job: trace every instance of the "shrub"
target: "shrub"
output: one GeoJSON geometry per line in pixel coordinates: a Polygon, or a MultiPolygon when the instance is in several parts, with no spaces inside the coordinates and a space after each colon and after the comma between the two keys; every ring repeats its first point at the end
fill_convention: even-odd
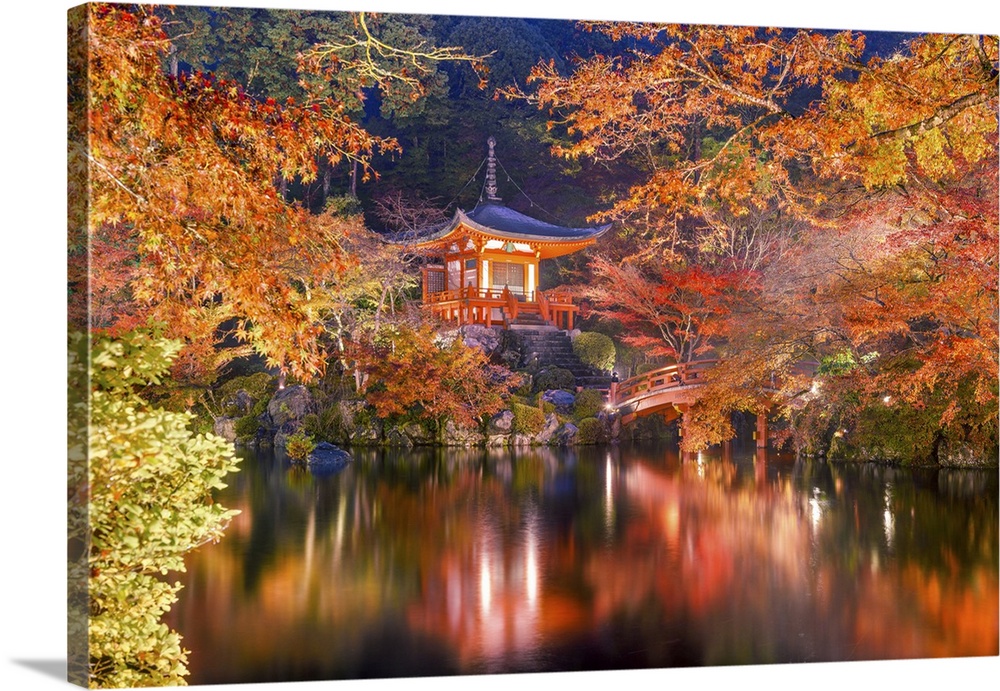
{"type": "Polygon", "coordinates": [[[616,356],[615,345],[611,338],[603,334],[595,332],[583,332],[573,340],[572,345],[574,352],[582,362],[603,371],[609,371],[614,368],[616,356]]]}
{"type": "Polygon", "coordinates": [[[514,394],[509,397],[508,401],[508,405],[511,406],[515,404],[518,404],[529,407],[534,405],[533,401],[534,397],[530,395],[522,395],[514,394]]]}
{"type": "Polygon", "coordinates": [[[538,433],[543,429],[545,422],[545,416],[543,412],[536,407],[523,405],[515,403],[511,407],[514,417],[512,429],[515,433],[527,435],[534,435],[538,433]]]}
{"type": "Polygon", "coordinates": [[[314,449],[316,445],[312,437],[301,430],[287,437],[285,445],[285,450],[289,458],[298,461],[305,461],[314,449]]]}
{"type": "Polygon", "coordinates": [[[556,389],[563,389],[572,391],[575,387],[576,382],[575,377],[571,371],[557,367],[553,367],[545,370],[540,373],[535,377],[534,386],[534,391],[542,391],[556,389]]]}
{"type": "MultiPolygon", "coordinates": [[[[88,558],[89,618],[88,624],[89,682],[93,688],[182,685],[187,662],[179,634],[160,620],[175,600],[179,586],[167,574],[184,570],[183,556],[197,545],[220,539],[234,512],[211,501],[212,491],[226,486],[221,479],[237,467],[232,446],[216,435],[194,435],[189,426],[192,416],[155,407],[139,396],[138,391],[163,380],[182,343],[158,339],[138,330],[115,340],[95,337],[90,362],[91,390],[87,510],[91,528],[88,558]]],[[[70,373],[86,371],[86,358],[70,359],[70,373]]]]}
{"type": "Polygon", "coordinates": [[[261,426],[256,416],[252,413],[243,417],[237,419],[234,425],[234,429],[237,440],[244,441],[253,438],[261,426]]]}
{"type": "Polygon", "coordinates": [[[582,444],[595,444],[607,441],[605,426],[599,419],[593,417],[589,417],[580,421],[576,438],[577,443],[582,444]]]}
{"type": "Polygon", "coordinates": [[[513,394],[520,396],[527,397],[531,395],[534,389],[534,378],[531,373],[525,372],[520,372],[521,378],[519,385],[513,390],[513,394]]]}
{"type": "Polygon", "coordinates": [[[337,404],[323,409],[318,414],[308,414],[303,419],[303,428],[304,432],[317,440],[335,444],[344,443],[349,439],[342,414],[337,404]]]}
{"type": "Polygon", "coordinates": [[[595,417],[599,411],[603,409],[604,405],[604,397],[601,392],[593,389],[585,389],[577,395],[574,407],[574,417],[579,420],[595,417]]]}

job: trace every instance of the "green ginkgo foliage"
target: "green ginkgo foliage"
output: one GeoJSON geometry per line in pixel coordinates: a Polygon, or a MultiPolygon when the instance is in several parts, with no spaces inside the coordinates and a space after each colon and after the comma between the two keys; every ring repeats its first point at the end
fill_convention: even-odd
{"type": "MultiPolygon", "coordinates": [[[[95,338],[90,355],[91,421],[89,436],[89,686],[97,688],[184,684],[187,656],[179,635],[160,620],[176,600],[180,584],[168,578],[171,572],[184,571],[184,555],[202,544],[218,540],[235,512],[213,503],[212,491],[225,487],[222,478],[237,467],[232,446],[220,437],[190,432],[191,414],[171,412],[151,406],[137,393],[143,386],[161,381],[182,344],[142,331],[135,331],[119,339],[95,338]]],[[[71,362],[71,368],[83,365],[71,362]]]]}

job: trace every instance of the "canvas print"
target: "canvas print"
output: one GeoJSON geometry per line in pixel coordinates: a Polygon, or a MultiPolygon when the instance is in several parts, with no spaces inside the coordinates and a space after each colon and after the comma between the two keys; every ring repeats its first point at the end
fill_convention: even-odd
{"type": "Polygon", "coordinates": [[[998,37],[994,35],[743,26],[335,11],[89,3],[68,13],[69,678],[92,688],[998,656],[998,37]]]}

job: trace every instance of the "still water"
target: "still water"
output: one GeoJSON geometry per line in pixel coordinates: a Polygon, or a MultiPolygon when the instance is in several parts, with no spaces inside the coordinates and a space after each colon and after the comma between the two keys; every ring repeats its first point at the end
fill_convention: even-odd
{"type": "Polygon", "coordinates": [[[240,511],[223,540],[189,555],[185,586],[167,622],[182,633],[194,684],[507,672],[994,655],[998,654],[998,471],[903,469],[755,457],[753,449],[678,459],[676,448],[647,446],[579,449],[355,451],[355,463],[334,476],[317,476],[267,452],[244,452],[241,469],[218,500],[240,511]]]}

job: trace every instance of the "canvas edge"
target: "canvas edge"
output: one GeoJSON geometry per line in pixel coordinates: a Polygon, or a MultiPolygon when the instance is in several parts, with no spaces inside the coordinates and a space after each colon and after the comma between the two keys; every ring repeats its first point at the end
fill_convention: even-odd
{"type": "MultiPolygon", "coordinates": [[[[67,682],[88,687],[88,624],[89,606],[88,563],[90,531],[88,510],[89,502],[88,472],[89,424],[89,313],[79,314],[67,311],[67,372],[67,682]]],[[[83,276],[82,288],[89,291],[89,230],[89,190],[87,93],[89,73],[89,5],[80,5],[67,10],[67,272],[68,286],[83,276]]]]}

